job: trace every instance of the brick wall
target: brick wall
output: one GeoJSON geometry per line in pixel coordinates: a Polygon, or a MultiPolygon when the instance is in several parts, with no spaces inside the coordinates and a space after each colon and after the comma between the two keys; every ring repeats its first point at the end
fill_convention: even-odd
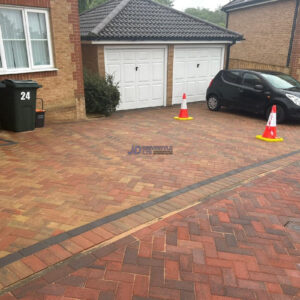
{"type": "Polygon", "coordinates": [[[85,109],[84,94],[82,74],[82,68],[81,47],[79,29],[78,0],[0,0],[0,4],[6,4],[23,6],[49,8],[50,16],[50,22],[52,34],[52,41],[54,57],[54,63],[58,71],[32,73],[13,75],[4,75],[0,76],[0,80],[7,79],[32,79],[43,85],[42,89],[38,90],[38,97],[44,98],[45,106],[47,111],[46,116],[46,120],[73,120],[85,118],[85,109]]]}
{"type": "Polygon", "coordinates": [[[0,0],[0,4],[14,5],[23,6],[27,6],[38,7],[45,8],[50,7],[50,0],[2,0],[1,2],[0,0]]]}
{"type": "Polygon", "coordinates": [[[298,13],[298,17],[294,39],[293,47],[292,52],[290,65],[291,69],[291,75],[293,76],[300,81],[300,10],[298,13]]]}
{"type": "Polygon", "coordinates": [[[240,60],[274,66],[286,67],[286,65],[290,40],[295,7],[296,3],[295,0],[286,0],[269,4],[261,5],[246,9],[230,12],[228,23],[228,28],[243,34],[246,40],[232,47],[231,52],[231,59],[240,60]]]}
{"type": "Polygon", "coordinates": [[[101,45],[97,47],[98,66],[99,74],[104,77],[105,75],[105,60],[104,51],[104,47],[105,46],[101,45]]]}
{"type": "Polygon", "coordinates": [[[281,66],[270,65],[261,63],[251,62],[238,59],[232,59],[232,57],[229,61],[229,69],[249,69],[262,70],[266,70],[282,72],[288,74],[290,74],[290,68],[281,66]]]}
{"type": "Polygon", "coordinates": [[[168,45],[168,54],[167,69],[168,67],[167,74],[167,106],[171,106],[172,105],[173,95],[173,77],[174,59],[174,45],[168,45]]]}
{"type": "Polygon", "coordinates": [[[93,73],[97,73],[99,72],[98,65],[98,47],[94,45],[86,44],[82,44],[82,54],[83,68],[88,71],[93,73]]]}
{"type": "Polygon", "coordinates": [[[82,44],[83,67],[84,69],[93,73],[97,73],[101,76],[105,77],[105,72],[104,51],[104,46],[100,45],[82,44]]]}

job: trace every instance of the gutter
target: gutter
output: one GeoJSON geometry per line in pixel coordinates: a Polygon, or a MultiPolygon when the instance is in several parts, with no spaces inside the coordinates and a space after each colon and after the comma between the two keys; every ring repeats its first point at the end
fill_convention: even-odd
{"type": "MultiPolygon", "coordinates": [[[[228,45],[227,49],[226,60],[226,64],[225,69],[227,70],[229,69],[230,55],[231,51],[231,47],[236,44],[236,41],[233,41],[232,43],[228,45]]],[[[228,11],[224,11],[226,14],[226,29],[228,29],[229,21],[229,13],[228,11]]],[[[245,40],[244,38],[241,40],[245,40]]]]}
{"type": "Polygon", "coordinates": [[[287,60],[286,67],[289,67],[290,65],[291,58],[293,47],[295,35],[296,28],[297,22],[299,11],[300,0],[296,0],[296,4],[294,16],[292,29],[291,34],[289,49],[288,54],[287,60]]]}
{"type": "Polygon", "coordinates": [[[226,11],[226,29],[228,29],[229,17],[229,13],[230,12],[226,11]]]}
{"type": "Polygon", "coordinates": [[[232,46],[236,44],[236,41],[233,41],[232,44],[229,44],[227,49],[226,60],[226,64],[225,69],[228,70],[229,66],[230,54],[231,50],[230,52],[232,46]]]}
{"type": "Polygon", "coordinates": [[[176,45],[185,44],[198,44],[209,45],[213,44],[217,45],[228,44],[230,45],[234,42],[227,40],[228,41],[216,40],[199,40],[201,41],[193,40],[188,41],[186,40],[98,40],[86,41],[82,40],[82,42],[91,44],[96,45],[136,45],[134,44],[143,45],[155,44],[157,45],[161,44],[163,45],[172,44],[176,45]]]}
{"type": "Polygon", "coordinates": [[[225,7],[228,6],[226,4],[221,10],[225,12],[229,12],[242,9],[251,7],[261,5],[270,3],[280,1],[278,0],[267,0],[262,2],[259,0],[255,1],[251,2],[253,3],[247,4],[241,4],[234,6],[230,8],[225,7]]]}
{"type": "MultiPolygon", "coordinates": [[[[231,51],[231,47],[236,44],[237,41],[236,40],[234,41],[230,44],[228,45],[226,57],[226,64],[225,68],[227,71],[229,67],[230,55],[231,51]]],[[[226,15],[226,27],[228,30],[229,20],[229,11],[225,11],[226,15]]],[[[241,40],[245,40],[244,38],[241,40]]],[[[300,1],[300,0],[296,0],[299,1],[300,1]]]]}

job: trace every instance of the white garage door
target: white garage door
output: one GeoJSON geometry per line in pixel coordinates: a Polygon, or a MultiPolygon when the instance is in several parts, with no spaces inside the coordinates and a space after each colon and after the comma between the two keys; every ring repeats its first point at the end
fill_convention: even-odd
{"type": "Polygon", "coordinates": [[[161,48],[145,49],[127,49],[109,48],[105,50],[106,73],[114,75],[114,81],[119,83],[119,87],[121,95],[121,102],[118,110],[132,109],[149,107],[162,106],[164,105],[165,59],[165,49],[161,48]]]}
{"type": "Polygon", "coordinates": [[[223,47],[208,47],[200,46],[196,47],[175,47],[174,54],[174,64],[173,87],[173,104],[181,103],[183,93],[186,93],[188,102],[201,101],[205,101],[206,90],[211,80],[223,67],[223,47]]]}

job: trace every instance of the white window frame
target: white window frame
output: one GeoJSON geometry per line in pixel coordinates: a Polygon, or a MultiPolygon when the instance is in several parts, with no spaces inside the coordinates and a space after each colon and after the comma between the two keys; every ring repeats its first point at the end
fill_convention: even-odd
{"type": "MultiPolygon", "coordinates": [[[[4,50],[3,42],[0,42],[0,52],[2,67],[0,67],[0,71],[2,74],[3,70],[7,69],[6,68],[6,62],[4,50]]],[[[0,28],[0,41],[3,41],[2,36],[1,25],[0,28]]]]}
{"type": "Polygon", "coordinates": [[[4,6],[0,5],[0,9],[12,9],[21,11],[22,13],[23,22],[27,54],[29,68],[24,68],[8,69],[7,67],[5,55],[4,46],[1,29],[0,26],[0,53],[2,61],[2,68],[0,68],[0,75],[15,74],[46,71],[57,70],[54,67],[52,40],[50,25],[49,11],[46,9],[37,9],[22,7],[18,7],[4,6]],[[47,35],[50,63],[49,65],[43,65],[35,66],[33,62],[33,55],[31,41],[29,25],[28,14],[29,12],[36,13],[41,13],[45,15],[47,35]]]}

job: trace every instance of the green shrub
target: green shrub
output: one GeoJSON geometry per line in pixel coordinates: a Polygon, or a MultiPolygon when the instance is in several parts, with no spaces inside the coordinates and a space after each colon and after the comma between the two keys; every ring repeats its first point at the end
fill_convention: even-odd
{"type": "Polygon", "coordinates": [[[112,75],[107,75],[105,78],[101,77],[97,74],[92,73],[85,70],[84,75],[84,83],[85,93],[86,109],[87,113],[99,113],[108,116],[115,112],[120,100],[120,93],[118,89],[118,85],[114,84],[112,75]]]}

